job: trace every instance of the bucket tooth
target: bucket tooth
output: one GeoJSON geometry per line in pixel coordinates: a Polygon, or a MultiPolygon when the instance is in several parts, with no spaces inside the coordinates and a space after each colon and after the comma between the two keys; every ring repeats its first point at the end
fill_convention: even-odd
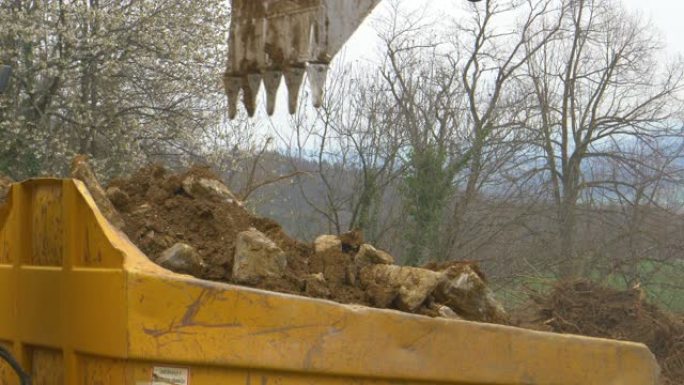
{"type": "Polygon", "coordinates": [[[282,76],[282,71],[268,71],[264,74],[263,79],[267,97],[267,112],[269,116],[272,116],[275,110],[275,106],[277,94],[281,82],[282,76]]]}
{"type": "Polygon", "coordinates": [[[241,77],[226,75],[224,75],[223,80],[225,93],[226,93],[228,101],[229,118],[234,119],[237,114],[237,107],[242,81],[241,77]]]}
{"type": "MultiPolygon", "coordinates": [[[[229,45],[226,74],[239,75],[260,73],[264,75],[275,69],[291,68],[285,75],[289,96],[289,110],[292,114],[296,111],[303,75],[307,70],[306,63],[315,63],[308,68],[314,106],[319,107],[323,101],[327,66],[333,59],[336,54],[368,15],[381,0],[231,0],[231,21],[229,35],[229,45]]],[[[253,81],[243,79],[241,87],[244,92],[244,102],[250,116],[254,115],[258,88],[253,81]]],[[[270,79],[264,79],[267,90],[267,107],[269,114],[274,113],[279,81],[274,73],[270,79]]],[[[233,109],[235,94],[232,87],[229,94],[232,117],[237,114],[233,109]]]]}
{"type": "Polygon", "coordinates": [[[242,90],[243,88],[243,102],[250,118],[255,115],[258,92],[261,84],[261,75],[257,73],[255,74],[248,74],[243,77],[242,90]]]}
{"type": "Polygon", "coordinates": [[[310,63],[307,68],[307,73],[312,94],[312,100],[314,108],[319,108],[322,106],[324,97],[324,91],[329,65],[324,63],[310,63]]]}
{"type": "Polygon", "coordinates": [[[290,114],[295,114],[297,109],[297,105],[299,96],[299,92],[302,84],[304,75],[306,71],[304,67],[290,67],[285,70],[284,73],[285,82],[288,90],[288,105],[290,114]]]}

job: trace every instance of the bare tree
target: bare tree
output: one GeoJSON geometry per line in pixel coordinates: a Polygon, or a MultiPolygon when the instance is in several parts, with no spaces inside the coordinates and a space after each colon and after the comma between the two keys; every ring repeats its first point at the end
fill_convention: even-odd
{"type": "Polygon", "coordinates": [[[577,251],[578,206],[582,201],[582,193],[588,189],[630,184],[618,175],[605,179],[592,175],[588,163],[597,159],[609,159],[631,168],[641,165],[650,167],[639,157],[624,150],[631,144],[666,135],[669,131],[677,106],[673,99],[682,86],[681,67],[665,67],[659,64],[660,45],[649,25],[623,10],[619,3],[607,0],[580,0],[576,1],[562,1],[558,11],[546,19],[547,24],[561,24],[562,31],[557,38],[545,44],[539,50],[536,38],[526,44],[531,57],[526,68],[533,97],[529,104],[535,106],[536,117],[529,125],[538,138],[539,152],[543,154],[543,169],[551,187],[551,198],[556,210],[558,229],[559,274],[563,277],[578,276],[582,269],[582,260],[577,251]]]}
{"type": "Polygon", "coordinates": [[[380,244],[396,223],[385,200],[388,190],[401,172],[401,164],[397,161],[401,138],[396,135],[397,130],[388,109],[387,101],[380,91],[378,79],[368,75],[353,66],[346,66],[342,68],[334,68],[330,76],[323,106],[315,113],[307,109],[305,103],[301,104],[300,113],[291,119],[289,126],[279,129],[277,136],[291,159],[292,169],[306,172],[298,177],[299,195],[309,208],[323,217],[329,232],[340,233],[355,228],[362,229],[370,241],[380,244]]]}
{"type": "MultiPolygon", "coordinates": [[[[481,6],[471,6],[472,16],[456,26],[454,50],[464,56],[460,62],[451,58],[454,71],[460,72],[460,80],[464,94],[465,115],[463,115],[466,137],[456,139],[468,142],[468,149],[463,158],[467,165],[463,182],[463,190],[455,202],[448,248],[462,255],[465,248],[476,249],[492,242],[498,231],[491,231],[478,237],[471,229],[478,228],[475,224],[484,220],[491,224],[491,215],[471,215],[470,206],[479,199],[484,191],[504,203],[516,195],[511,182],[525,178],[524,174],[513,175],[510,171],[527,160],[525,149],[529,140],[528,135],[521,129],[526,125],[530,114],[530,107],[525,103],[526,93],[521,91],[525,65],[530,57],[543,48],[545,44],[557,34],[560,28],[559,23],[544,26],[541,22],[554,10],[554,2],[550,0],[538,1],[528,1],[516,4],[487,1],[481,6]],[[503,21],[515,15],[520,22],[507,28],[498,25],[503,21]]],[[[504,230],[500,222],[497,228],[504,230]]]]}

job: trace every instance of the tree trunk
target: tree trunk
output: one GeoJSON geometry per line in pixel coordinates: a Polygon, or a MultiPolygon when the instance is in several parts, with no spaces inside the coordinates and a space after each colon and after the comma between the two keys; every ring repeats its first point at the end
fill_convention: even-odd
{"type": "Polygon", "coordinates": [[[577,278],[579,273],[578,261],[576,253],[576,202],[571,202],[571,199],[565,198],[560,208],[559,219],[559,236],[560,252],[559,254],[560,260],[558,272],[561,279],[570,279],[577,278]]]}

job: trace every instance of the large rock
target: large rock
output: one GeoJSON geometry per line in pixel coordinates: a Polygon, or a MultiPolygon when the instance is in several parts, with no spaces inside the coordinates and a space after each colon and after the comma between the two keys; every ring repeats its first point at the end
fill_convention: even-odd
{"type": "Polygon", "coordinates": [[[481,276],[477,271],[467,264],[463,264],[456,266],[451,266],[442,272],[449,278],[441,282],[434,294],[437,301],[446,305],[453,310],[460,316],[465,319],[475,321],[497,323],[508,323],[509,318],[501,303],[497,301],[493,293],[481,276]]]}
{"type": "Polygon", "coordinates": [[[380,264],[386,265],[394,263],[394,258],[389,254],[381,250],[379,250],[369,244],[362,244],[353,259],[353,263],[347,267],[347,283],[354,286],[357,284],[357,278],[359,275],[361,270],[366,267],[371,265],[380,264]]]}
{"type": "Polygon", "coordinates": [[[321,298],[330,298],[331,292],[328,287],[326,279],[322,273],[318,273],[316,274],[310,274],[304,278],[305,286],[305,292],[308,296],[312,297],[321,298]]]}
{"type": "Polygon", "coordinates": [[[108,221],[114,226],[119,229],[123,228],[125,224],[123,219],[110,201],[107,195],[97,179],[92,169],[88,163],[86,155],[77,155],[72,161],[70,173],[72,178],[80,180],[84,183],[93,199],[101,212],[108,221]]]}
{"type": "Polygon", "coordinates": [[[270,239],[267,236],[255,229],[251,229],[239,233],[237,237],[233,265],[233,279],[239,283],[255,283],[265,278],[274,277],[283,277],[287,264],[287,259],[285,253],[270,239]]]}
{"type": "Polygon", "coordinates": [[[354,259],[355,264],[360,268],[375,264],[394,264],[394,259],[391,255],[384,251],[376,249],[375,247],[369,244],[362,244],[354,259]]]}
{"type": "Polygon", "coordinates": [[[155,261],[156,263],[165,268],[178,273],[188,274],[195,276],[199,276],[202,272],[204,265],[202,258],[192,246],[182,243],[177,243],[172,246],[161,253],[159,257],[155,261]]]}
{"type": "Polygon", "coordinates": [[[229,203],[234,203],[242,207],[242,203],[230,190],[230,189],[221,182],[215,179],[205,178],[192,175],[188,175],[182,182],[182,187],[184,192],[191,196],[213,195],[229,203]]]}
{"type": "Polygon", "coordinates": [[[341,247],[342,243],[339,237],[335,235],[321,235],[315,239],[314,244],[314,249],[317,254],[323,253],[329,250],[333,249],[341,251],[341,247]]]}
{"type": "Polygon", "coordinates": [[[360,283],[377,307],[389,307],[393,305],[404,311],[413,312],[420,307],[433,292],[439,284],[447,278],[444,274],[420,268],[390,265],[371,265],[362,269],[360,275],[360,283]]]}

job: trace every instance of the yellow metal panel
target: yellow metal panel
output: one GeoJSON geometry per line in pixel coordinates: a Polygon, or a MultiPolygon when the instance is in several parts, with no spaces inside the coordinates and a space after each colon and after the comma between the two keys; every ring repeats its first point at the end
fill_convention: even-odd
{"type": "Polygon", "coordinates": [[[61,267],[26,266],[21,268],[18,278],[19,282],[19,305],[20,309],[19,336],[22,342],[57,348],[63,345],[62,324],[61,316],[63,307],[62,297],[61,267]]]}
{"type": "Polygon", "coordinates": [[[81,385],[97,385],[134,384],[138,383],[127,381],[126,374],[126,361],[119,359],[103,358],[89,355],[81,357],[79,379],[81,385]]]}
{"type": "Polygon", "coordinates": [[[61,266],[63,256],[64,220],[62,200],[62,188],[61,183],[52,183],[52,181],[31,181],[29,211],[31,226],[31,231],[23,236],[31,240],[31,253],[26,256],[30,258],[24,262],[32,265],[61,266]]]}
{"type": "Polygon", "coordinates": [[[515,328],[459,321],[433,319],[390,311],[340,305],[333,303],[205,282],[188,278],[164,279],[143,274],[129,274],[129,324],[131,356],[143,359],[236,367],[265,367],[277,370],[314,373],[341,376],[484,384],[623,384],[653,384],[656,376],[653,355],[642,345],[579,337],[533,332],[515,328]]]}
{"type": "Polygon", "coordinates": [[[6,265],[0,265],[0,340],[12,340],[17,334],[17,324],[16,317],[17,313],[16,304],[18,294],[17,285],[17,277],[14,273],[14,267],[6,265]]]}
{"type": "Polygon", "coordinates": [[[16,213],[19,209],[15,196],[17,196],[20,186],[15,184],[9,191],[4,204],[0,204],[0,264],[9,264],[13,262],[11,258],[17,253],[11,246],[13,245],[13,235],[17,228],[16,219],[16,213]]]}
{"type": "Polygon", "coordinates": [[[64,188],[65,193],[64,204],[68,209],[69,217],[68,225],[69,229],[68,240],[65,245],[68,249],[71,264],[77,266],[104,267],[121,269],[123,264],[123,253],[114,246],[110,239],[116,239],[125,236],[107,225],[107,221],[98,213],[94,212],[95,205],[90,195],[81,182],[73,181],[64,181],[64,188]]]}
{"type": "MultiPolygon", "coordinates": [[[[61,267],[22,267],[18,276],[19,290],[0,291],[0,304],[7,303],[19,296],[21,317],[20,330],[21,341],[52,347],[72,346],[84,352],[112,355],[123,355],[126,351],[125,309],[123,272],[119,270],[95,269],[79,269],[65,273],[61,267]]],[[[0,337],[10,337],[16,328],[12,318],[14,312],[0,312],[0,337]]],[[[10,269],[0,267],[0,289],[8,282],[10,287],[15,280],[10,269]]]]}
{"type": "Polygon", "coordinates": [[[13,249],[12,235],[10,233],[11,229],[9,225],[10,218],[9,217],[9,206],[2,206],[0,209],[0,265],[7,264],[11,264],[12,262],[11,258],[14,254],[13,249]]]}
{"type": "MultiPolygon", "coordinates": [[[[0,385],[10,385],[10,384],[14,385],[14,382],[11,382],[11,379],[15,377],[15,376],[11,368],[8,364],[1,360],[0,361],[0,385]]],[[[12,344],[8,341],[4,341],[0,340],[0,346],[10,351],[12,350],[12,344]]]]}
{"type": "MultiPolygon", "coordinates": [[[[302,373],[280,372],[256,369],[234,368],[203,366],[188,366],[169,364],[168,367],[188,370],[188,383],[192,385],[313,385],[436,385],[435,381],[427,382],[408,381],[401,379],[380,380],[376,379],[327,376],[317,375],[313,373],[302,373]]],[[[155,363],[138,363],[131,365],[133,369],[132,384],[149,384],[152,378],[153,367],[163,364],[155,363]]],[[[460,383],[449,383],[453,385],[467,385],[460,383]]]]}
{"type": "Polygon", "coordinates": [[[8,204],[0,209],[0,238],[4,264],[0,264],[0,337],[15,342],[15,352],[26,367],[32,366],[41,383],[78,383],[79,354],[88,353],[114,357],[125,357],[127,347],[125,291],[124,284],[123,255],[108,242],[91,204],[73,180],[43,179],[29,181],[13,186],[8,204]],[[51,369],[41,372],[47,365],[61,368],[60,376],[46,375],[51,369]],[[51,355],[45,352],[58,353],[59,360],[47,360],[51,355]],[[24,344],[34,345],[25,349],[24,344]],[[101,268],[108,265],[116,268],[101,268]]]}
{"type": "Polygon", "coordinates": [[[111,357],[125,357],[127,350],[126,309],[123,271],[112,269],[95,269],[77,268],[65,277],[65,296],[63,313],[67,318],[64,328],[65,332],[70,338],[70,345],[79,352],[104,355],[111,357]]]}
{"type": "Polygon", "coordinates": [[[64,358],[62,352],[56,349],[48,349],[35,347],[31,349],[32,351],[33,370],[31,371],[32,383],[34,385],[63,385],[65,376],[64,369],[64,358]]]}

